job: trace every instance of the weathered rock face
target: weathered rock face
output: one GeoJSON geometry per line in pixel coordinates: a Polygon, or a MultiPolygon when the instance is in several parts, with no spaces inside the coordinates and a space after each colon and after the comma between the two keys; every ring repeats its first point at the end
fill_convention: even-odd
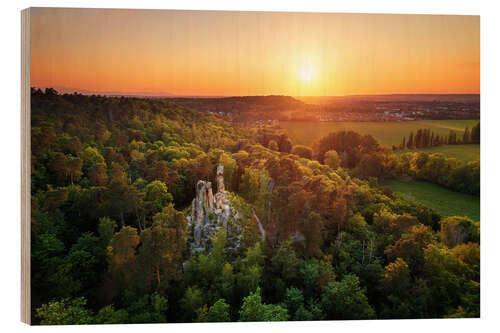
{"type": "Polygon", "coordinates": [[[196,185],[196,197],[193,199],[192,206],[191,216],[188,217],[188,222],[194,225],[194,238],[199,240],[203,234],[209,232],[209,230],[205,230],[210,221],[209,222],[209,217],[210,213],[214,211],[214,199],[210,182],[199,180],[196,185]]]}
{"type": "MultiPolygon", "coordinates": [[[[211,235],[215,233],[221,228],[225,228],[228,233],[228,237],[231,235],[238,235],[238,226],[234,223],[229,224],[229,222],[237,222],[240,216],[238,212],[231,205],[229,198],[229,192],[225,191],[224,180],[224,170],[223,166],[217,166],[217,194],[213,195],[211,182],[199,180],[196,185],[196,197],[193,199],[191,213],[187,218],[189,227],[192,232],[192,251],[200,251],[204,250],[211,235]]],[[[240,241],[235,238],[236,244],[240,241]]]]}
{"type": "Polygon", "coordinates": [[[216,174],[217,178],[218,192],[225,192],[224,179],[223,172],[224,174],[224,168],[223,166],[219,166],[218,165],[216,174]]]}

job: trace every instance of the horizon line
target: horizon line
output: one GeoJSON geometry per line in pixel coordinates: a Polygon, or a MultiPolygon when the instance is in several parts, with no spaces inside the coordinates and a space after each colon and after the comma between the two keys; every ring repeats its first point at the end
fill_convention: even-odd
{"type": "Polygon", "coordinates": [[[259,94],[237,95],[199,95],[177,94],[166,92],[157,93],[149,92],[132,92],[94,91],[87,89],[81,89],[61,87],[43,87],[31,86],[31,88],[43,90],[49,88],[55,89],[58,93],[65,94],[69,94],[78,93],[84,95],[96,95],[116,97],[122,96],[125,97],[144,97],[167,98],[220,98],[243,97],[255,97],[278,96],[285,96],[301,98],[328,97],[349,97],[372,96],[394,96],[411,95],[415,96],[428,95],[442,96],[449,95],[476,95],[480,96],[480,92],[474,93],[469,92],[465,93],[460,92],[440,93],[431,92],[425,93],[405,92],[399,93],[360,93],[340,95],[304,95],[282,94],[259,94]]]}

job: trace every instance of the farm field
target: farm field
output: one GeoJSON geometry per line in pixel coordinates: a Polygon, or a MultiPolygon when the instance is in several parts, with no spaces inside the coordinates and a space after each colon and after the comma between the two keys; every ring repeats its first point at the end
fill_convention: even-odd
{"type": "Polygon", "coordinates": [[[441,135],[445,135],[449,134],[450,130],[455,130],[459,134],[463,132],[467,126],[470,128],[477,124],[480,120],[477,119],[473,120],[428,120],[416,121],[394,122],[280,122],[280,126],[286,129],[294,144],[300,144],[310,146],[317,140],[331,132],[346,130],[352,130],[361,134],[371,134],[383,145],[388,146],[399,145],[405,135],[407,139],[411,131],[415,132],[418,128],[429,128],[435,133],[441,135]]]}
{"type": "Polygon", "coordinates": [[[456,158],[457,160],[470,161],[480,160],[480,144],[466,144],[464,145],[449,145],[434,147],[423,148],[415,150],[399,150],[395,152],[399,155],[409,151],[421,151],[429,153],[440,153],[448,157],[456,158]]]}
{"type": "Polygon", "coordinates": [[[391,180],[382,184],[389,186],[393,192],[398,192],[427,206],[443,216],[443,217],[456,215],[461,216],[467,216],[474,220],[480,220],[480,200],[478,196],[469,195],[456,192],[449,190],[437,185],[420,181],[411,181],[391,180]]]}

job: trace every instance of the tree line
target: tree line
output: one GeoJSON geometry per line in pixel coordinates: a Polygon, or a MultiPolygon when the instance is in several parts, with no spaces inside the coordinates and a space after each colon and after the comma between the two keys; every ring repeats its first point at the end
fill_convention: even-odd
{"type": "Polygon", "coordinates": [[[439,135],[428,129],[418,129],[414,135],[413,131],[409,133],[408,142],[404,136],[399,147],[393,147],[393,149],[414,149],[447,145],[462,144],[480,144],[480,124],[479,122],[470,129],[467,125],[462,136],[458,135],[454,130],[450,130],[449,135],[439,135]]]}

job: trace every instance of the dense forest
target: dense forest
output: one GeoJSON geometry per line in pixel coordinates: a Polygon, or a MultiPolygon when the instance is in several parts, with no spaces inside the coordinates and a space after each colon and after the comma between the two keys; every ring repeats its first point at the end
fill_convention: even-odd
{"type": "Polygon", "coordinates": [[[174,99],[150,99],[59,94],[54,89],[31,89],[32,135],[32,218],[31,233],[32,309],[34,322],[40,324],[93,324],[116,323],[254,321],[465,317],[479,317],[480,257],[479,222],[461,216],[443,217],[430,209],[379,185],[381,180],[397,177],[409,177],[428,181],[462,192],[479,195],[479,162],[460,162],[439,154],[408,152],[398,156],[389,148],[383,147],[371,136],[348,131],[332,133],[315,143],[314,147],[294,146],[285,131],[276,126],[229,122],[197,108],[203,101],[187,105],[174,99]],[[201,240],[196,222],[204,208],[197,204],[202,201],[219,206],[204,212],[203,221],[211,226],[201,240]],[[217,184],[217,193],[212,201],[210,184],[217,184]],[[225,225],[216,225],[222,215],[225,225]]]}

